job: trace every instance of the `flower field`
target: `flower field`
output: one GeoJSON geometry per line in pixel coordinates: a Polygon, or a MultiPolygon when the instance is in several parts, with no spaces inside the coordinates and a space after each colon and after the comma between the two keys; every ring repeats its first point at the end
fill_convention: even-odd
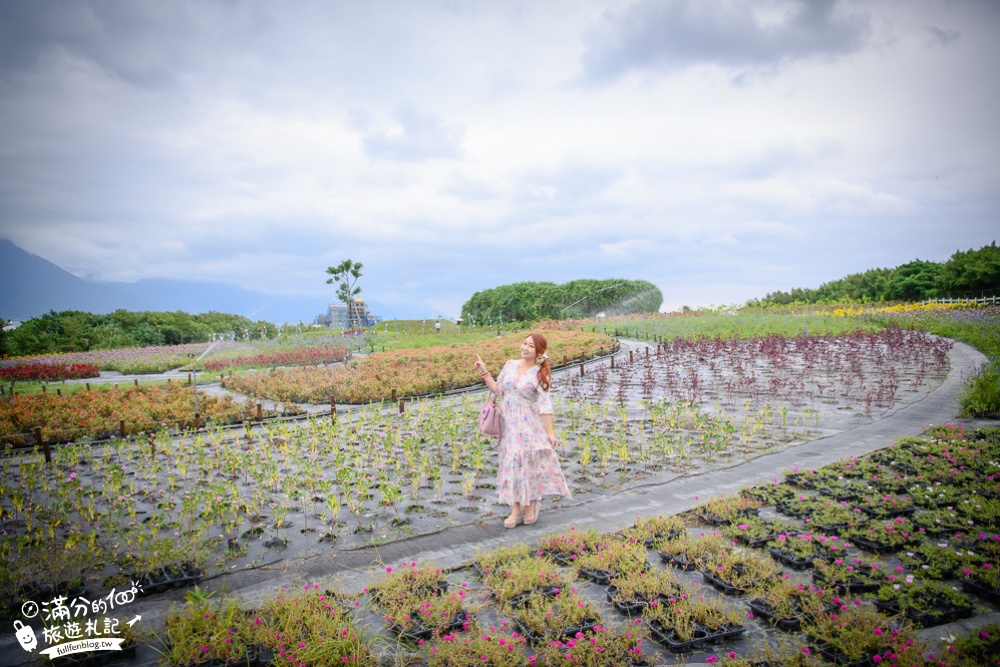
{"type": "Polygon", "coordinates": [[[101,370],[95,365],[91,364],[73,363],[62,364],[52,363],[40,363],[34,362],[0,367],[0,382],[20,382],[43,381],[54,382],[69,379],[76,379],[97,377],[101,370]]]}
{"type": "MultiPolygon", "coordinates": [[[[364,665],[503,665],[507,666],[668,664],[698,662],[743,667],[760,664],[808,666],[862,664],[952,667],[976,665],[998,638],[995,623],[966,636],[944,636],[939,647],[927,644],[918,630],[1000,610],[1000,536],[991,499],[1000,489],[1000,430],[938,426],[870,454],[811,470],[786,471],[785,479],[708,499],[682,515],[641,517],[623,532],[602,534],[574,529],[544,535],[538,540],[478,553],[468,569],[448,571],[429,563],[390,563],[360,592],[329,591],[330,583],[309,582],[296,591],[283,590],[250,606],[233,596],[210,599],[194,596],[167,617],[165,665],[185,666],[200,658],[236,661],[260,652],[279,661],[364,665]],[[752,529],[771,529],[771,539],[752,546],[741,537],[752,529]],[[932,492],[912,497],[904,512],[899,501],[900,489],[925,489],[932,492]],[[954,528],[932,528],[941,512],[960,517],[954,528]],[[822,521],[834,508],[852,518],[839,525],[822,521]],[[903,546],[887,547],[890,534],[907,532],[903,546]]],[[[192,559],[207,554],[205,523],[230,524],[242,500],[225,487],[233,478],[258,474],[243,468],[261,448],[246,447],[248,459],[241,462],[232,447],[209,459],[203,441],[198,448],[164,450],[162,472],[171,471],[176,488],[183,477],[209,474],[198,486],[178,496],[167,486],[149,486],[153,459],[137,460],[126,445],[107,446],[103,452],[67,451],[53,468],[31,460],[3,467],[4,591],[33,590],[11,576],[22,573],[76,575],[79,562],[91,568],[73,585],[101,591],[115,580],[99,557],[114,556],[134,572],[157,566],[166,559],[192,559]],[[75,520],[47,537],[45,507],[62,511],[75,520]],[[107,489],[92,494],[86,468],[107,470],[107,489]],[[112,530],[116,523],[132,528],[112,537],[88,532],[88,523],[112,530]],[[162,542],[148,537],[150,522],[171,533],[162,542]],[[29,558],[39,548],[48,548],[49,559],[29,558]]],[[[257,508],[281,523],[289,516],[265,501],[257,508]]],[[[9,615],[17,615],[19,599],[7,601],[9,615]]],[[[285,480],[277,475],[273,489],[283,488],[285,480]]],[[[265,539],[247,531],[242,540],[265,539]]]]}
{"type": "MultiPolygon", "coordinates": [[[[513,334],[501,338],[429,348],[396,350],[361,358],[350,363],[349,367],[292,369],[266,373],[250,373],[224,380],[226,388],[259,398],[296,403],[328,403],[332,396],[338,404],[349,403],[355,404],[389,400],[395,389],[399,397],[425,395],[477,384],[480,380],[473,367],[477,352],[496,374],[506,360],[517,356],[523,334],[513,334]]],[[[549,356],[557,365],[564,356],[570,359],[588,358],[613,349],[615,341],[602,334],[578,332],[553,332],[549,342],[549,356]]]]}
{"type": "Polygon", "coordinates": [[[209,372],[239,369],[286,366],[303,366],[336,363],[344,361],[348,355],[346,348],[339,346],[317,346],[315,347],[300,347],[287,350],[206,360],[204,364],[204,369],[209,372]]]}
{"type": "MultiPolygon", "coordinates": [[[[17,445],[31,439],[30,432],[36,427],[42,427],[42,437],[49,441],[64,441],[77,439],[100,438],[119,433],[122,420],[128,433],[161,429],[166,426],[186,428],[194,424],[195,400],[192,390],[177,383],[158,386],[129,386],[125,388],[97,388],[61,397],[51,393],[25,395],[19,394],[0,402],[0,443],[17,445]]],[[[255,417],[255,406],[249,403],[240,404],[228,397],[221,398],[203,396],[198,399],[197,411],[203,420],[227,423],[255,417]]]]}
{"type": "Polygon", "coordinates": [[[6,368],[29,364],[63,365],[82,364],[96,366],[102,370],[112,370],[127,374],[158,373],[178,368],[192,361],[207,350],[210,345],[215,345],[215,349],[222,349],[235,343],[194,343],[181,345],[105,350],[19,358],[0,361],[0,368],[6,368]]]}

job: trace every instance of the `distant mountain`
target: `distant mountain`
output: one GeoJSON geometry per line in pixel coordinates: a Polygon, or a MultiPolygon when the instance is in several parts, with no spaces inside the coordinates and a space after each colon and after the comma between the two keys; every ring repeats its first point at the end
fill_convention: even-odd
{"type": "Polygon", "coordinates": [[[323,299],[276,297],[225,284],[155,279],[142,280],[132,283],[93,283],[79,278],[45,259],[27,252],[5,239],[0,239],[0,318],[22,321],[45,314],[50,311],[76,310],[101,314],[111,312],[119,308],[134,311],[183,311],[193,314],[214,311],[243,315],[251,319],[275,322],[310,322],[327,307],[323,299]]]}

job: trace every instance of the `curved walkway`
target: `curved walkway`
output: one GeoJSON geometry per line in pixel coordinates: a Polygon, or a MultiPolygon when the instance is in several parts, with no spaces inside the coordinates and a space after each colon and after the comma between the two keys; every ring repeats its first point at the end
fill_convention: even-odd
{"type": "MultiPolygon", "coordinates": [[[[348,593],[361,591],[379,571],[373,566],[403,561],[432,561],[446,568],[456,568],[471,561],[478,551],[535,540],[545,534],[574,527],[594,528],[601,532],[617,531],[631,525],[637,516],[679,513],[693,508],[701,497],[734,493],[745,486],[781,478],[782,471],[796,466],[813,469],[838,460],[884,448],[903,435],[917,435],[930,424],[965,423],[973,427],[997,422],[954,419],[959,409],[957,398],[965,377],[984,361],[986,357],[966,344],[956,343],[950,353],[950,372],[942,384],[919,400],[899,408],[877,421],[725,468],[699,474],[676,477],[665,482],[594,499],[584,504],[552,510],[543,507],[538,524],[505,531],[500,521],[454,527],[384,545],[351,551],[317,550],[261,569],[233,572],[204,586],[212,591],[224,587],[227,594],[238,593],[249,605],[270,596],[282,587],[291,587],[303,581],[329,581],[348,593]]],[[[130,604],[130,612],[141,614],[143,629],[161,629],[170,606],[183,601],[183,590],[130,604]]],[[[21,656],[12,632],[0,636],[0,667],[20,664],[21,656]]],[[[153,664],[158,657],[150,648],[142,647],[136,665],[153,664]]],[[[956,625],[955,635],[965,632],[957,627],[976,627],[992,617],[977,617],[956,625]]],[[[925,631],[929,640],[948,635],[950,626],[938,626],[925,631]]]]}

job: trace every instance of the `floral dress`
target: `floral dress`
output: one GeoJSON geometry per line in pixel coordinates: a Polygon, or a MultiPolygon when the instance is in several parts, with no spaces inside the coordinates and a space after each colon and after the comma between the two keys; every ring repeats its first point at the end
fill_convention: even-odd
{"type": "Polygon", "coordinates": [[[540,417],[541,414],[552,414],[553,410],[549,393],[540,389],[537,382],[538,365],[517,376],[518,360],[508,360],[496,380],[501,393],[497,400],[501,426],[498,479],[499,501],[506,504],[520,503],[526,505],[547,495],[571,496],[569,489],[560,467],[557,455],[550,443],[540,417]]]}

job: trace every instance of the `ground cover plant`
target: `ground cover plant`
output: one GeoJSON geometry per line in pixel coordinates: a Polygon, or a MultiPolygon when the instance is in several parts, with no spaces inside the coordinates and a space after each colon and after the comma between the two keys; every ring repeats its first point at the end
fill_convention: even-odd
{"type": "MultiPolygon", "coordinates": [[[[479,353],[495,376],[507,360],[515,357],[523,335],[513,334],[499,338],[423,349],[394,350],[358,359],[348,366],[328,369],[313,367],[269,373],[253,373],[225,380],[226,387],[255,397],[302,403],[328,403],[331,397],[339,403],[364,403],[390,400],[394,390],[399,397],[439,393],[451,389],[476,385],[481,381],[472,364],[479,353]]],[[[550,355],[556,363],[563,356],[571,359],[588,358],[613,349],[615,341],[603,335],[579,332],[558,332],[549,340],[550,355]]]]}
{"type": "MultiPolygon", "coordinates": [[[[57,365],[78,364],[93,365],[102,370],[112,370],[127,374],[159,373],[181,367],[189,363],[208,350],[214,343],[189,343],[177,345],[98,350],[70,353],[14,358],[0,361],[0,366],[7,368],[33,364],[53,364],[57,365]]],[[[217,342],[214,349],[221,349],[236,343],[217,342]]]]}
{"type": "MultiPolygon", "coordinates": [[[[99,387],[62,396],[53,393],[16,395],[0,402],[0,442],[11,445],[19,445],[34,441],[33,429],[40,426],[43,440],[61,442],[92,438],[101,439],[114,435],[121,435],[123,422],[126,433],[159,430],[169,427],[181,429],[193,427],[196,411],[203,422],[236,423],[256,417],[255,406],[248,402],[240,403],[229,397],[199,396],[196,409],[194,392],[178,382],[158,385],[99,387]]],[[[293,414],[298,410],[288,407],[293,414]]]]}
{"type": "Polygon", "coordinates": [[[94,364],[69,363],[65,364],[29,362],[0,367],[0,382],[7,382],[11,383],[33,381],[55,382],[68,379],[75,379],[97,377],[101,370],[94,364]]]}
{"type": "Polygon", "coordinates": [[[921,307],[877,310],[864,315],[869,319],[897,326],[923,330],[969,344],[985,354],[988,358],[977,373],[968,379],[959,400],[965,415],[980,416],[1000,416],[1000,306],[978,306],[974,304],[955,304],[960,307],[921,307]]]}

